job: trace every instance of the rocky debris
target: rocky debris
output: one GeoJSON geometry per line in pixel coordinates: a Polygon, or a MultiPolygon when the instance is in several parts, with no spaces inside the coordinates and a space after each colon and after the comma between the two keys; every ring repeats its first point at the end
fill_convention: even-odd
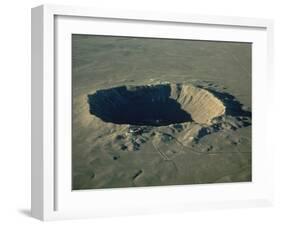
{"type": "Polygon", "coordinates": [[[122,149],[120,150],[124,150],[123,151],[128,149],[128,147],[126,145],[122,144],[121,144],[120,148],[122,149]]]}
{"type": "Polygon", "coordinates": [[[113,160],[118,160],[120,157],[121,156],[113,156],[113,160]]]}
{"type": "Polygon", "coordinates": [[[151,131],[152,127],[148,126],[140,126],[130,125],[128,129],[128,133],[132,134],[133,135],[141,135],[145,133],[149,133],[151,131]]]}
{"type": "Polygon", "coordinates": [[[174,124],[173,127],[177,132],[180,132],[184,129],[182,125],[180,124],[174,124]]]}

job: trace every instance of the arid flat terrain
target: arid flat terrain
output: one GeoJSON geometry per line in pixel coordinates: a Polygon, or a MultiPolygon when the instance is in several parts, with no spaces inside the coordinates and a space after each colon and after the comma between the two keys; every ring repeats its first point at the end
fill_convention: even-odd
{"type": "Polygon", "coordinates": [[[177,185],[251,181],[251,44],[245,43],[158,39],[76,35],[72,35],[72,90],[73,95],[72,120],[72,189],[81,189],[112,188],[144,186],[177,185]]]}

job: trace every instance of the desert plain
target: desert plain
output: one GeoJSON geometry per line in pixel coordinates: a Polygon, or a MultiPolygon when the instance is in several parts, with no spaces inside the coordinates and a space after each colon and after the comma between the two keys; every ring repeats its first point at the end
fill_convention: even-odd
{"type": "Polygon", "coordinates": [[[163,39],[147,38],[101,36],[72,34],[72,190],[173,185],[186,185],[237,182],[250,182],[252,178],[252,170],[251,131],[252,127],[251,92],[251,43],[163,39]]]}

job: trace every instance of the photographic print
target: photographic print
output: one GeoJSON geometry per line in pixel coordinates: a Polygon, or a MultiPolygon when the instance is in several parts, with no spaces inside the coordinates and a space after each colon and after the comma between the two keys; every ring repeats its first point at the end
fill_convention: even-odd
{"type": "Polygon", "coordinates": [[[252,43],[174,39],[88,35],[72,34],[72,190],[155,186],[202,184],[236,182],[248,182],[252,181],[251,123],[252,114],[251,79],[252,43]]]}

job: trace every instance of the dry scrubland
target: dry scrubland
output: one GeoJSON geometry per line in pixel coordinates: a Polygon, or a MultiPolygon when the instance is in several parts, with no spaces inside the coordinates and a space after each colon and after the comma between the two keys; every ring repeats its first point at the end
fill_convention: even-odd
{"type": "Polygon", "coordinates": [[[109,188],[120,187],[189,184],[224,182],[238,182],[251,181],[251,45],[246,43],[236,43],[195,41],[165,40],[77,35],[73,35],[72,71],[73,89],[72,171],[73,179],[73,189],[109,188]]]}

